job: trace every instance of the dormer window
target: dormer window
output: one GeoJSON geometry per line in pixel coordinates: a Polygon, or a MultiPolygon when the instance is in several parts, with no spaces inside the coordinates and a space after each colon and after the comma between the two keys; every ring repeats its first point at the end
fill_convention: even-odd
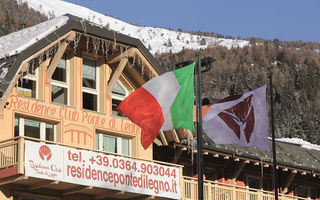
{"type": "Polygon", "coordinates": [[[30,61],[29,66],[27,72],[24,73],[26,74],[22,77],[24,78],[19,79],[18,84],[18,95],[20,95],[33,98],[37,98],[37,83],[38,71],[38,67],[36,70],[35,67],[33,65],[35,64],[31,62],[30,61]]]}
{"type": "Polygon", "coordinates": [[[119,116],[124,117],[124,115],[116,110],[117,106],[128,96],[128,92],[120,81],[118,81],[115,85],[112,91],[112,115],[115,116],[119,116]]]}
{"type": "Polygon", "coordinates": [[[68,63],[67,54],[64,54],[58,64],[52,76],[52,80],[51,85],[52,83],[51,92],[51,100],[52,102],[61,104],[68,105],[68,101],[69,97],[68,97],[69,77],[69,67],[68,63]]]}
{"type": "Polygon", "coordinates": [[[92,110],[94,111],[98,111],[98,83],[98,74],[97,61],[92,59],[87,58],[83,58],[82,71],[82,95],[83,100],[82,104],[84,109],[92,110]]]}

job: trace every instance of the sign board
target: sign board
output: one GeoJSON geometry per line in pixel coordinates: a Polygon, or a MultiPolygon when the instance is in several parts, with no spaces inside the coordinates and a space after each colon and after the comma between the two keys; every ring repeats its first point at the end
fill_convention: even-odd
{"type": "Polygon", "coordinates": [[[25,176],[54,180],[83,185],[110,189],[156,196],[164,197],[172,199],[180,199],[180,186],[179,182],[180,178],[179,168],[162,165],[155,163],[127,158],[118,156],[108,155],[91,151],[74,149],[58,145],[53,145],[25,140],[25,176]]]}

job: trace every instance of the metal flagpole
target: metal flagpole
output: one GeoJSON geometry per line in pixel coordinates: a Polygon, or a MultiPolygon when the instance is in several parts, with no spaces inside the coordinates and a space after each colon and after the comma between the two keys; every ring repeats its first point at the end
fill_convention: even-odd
{"type": "Polygon", "coordinates": [[[273,182],[275,190],[275,200],[278,200],[278,183],[277,174],[276,150],[275,140],[274,125],[274,116],[273,99],[273,93],[272,76],[272,66],[270,66],[268,76],[269,76],[270,90],[270,98],[271,116],[271,122],[272,140],[273,158],[273,182]]]}
{"type": "Polygon", "coordinates": [[[197,122],[197,163],[198,183],[198,200],[203,200],[203,147],[202,128],[202,99],[201,80],[201,55],[199,51],[198,56],[198,62],[197,71],[198,69],[197,78],[197,87],[196,104],[197,110],[196,108],[197,122]]]}

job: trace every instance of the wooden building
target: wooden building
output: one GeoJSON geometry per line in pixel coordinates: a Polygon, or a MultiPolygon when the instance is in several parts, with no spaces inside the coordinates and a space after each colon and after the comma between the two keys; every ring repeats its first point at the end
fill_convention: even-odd
{"type": "MultiPolygon", "coordinates": [[[[134,124],[115,109],[123,99],[150,79],[163,73],[164,70],[139,40],[107,29],[70,15],[65,15],[19,31],[0,38],[0,125],[1,129],[0,140],[0,200],[9,200],[130,199],[196,199],[197,195],[196,179],[191,177],[195,176],[194,133],[183,129],[161,132],[151,147],[145,150],[140,143],[140,128],[134,124]]],[[[205,199],[261,199],[266,200],[273,199],[270,154],[253,148],[243,148],[230,145],[215,145],[208,137],[205,142],[205,199]]],[[[306,149],[292,144],[278,143],[279,163],[278,168],[282,199],[314,199],[319,197],[320,151],[306,149]]]]}

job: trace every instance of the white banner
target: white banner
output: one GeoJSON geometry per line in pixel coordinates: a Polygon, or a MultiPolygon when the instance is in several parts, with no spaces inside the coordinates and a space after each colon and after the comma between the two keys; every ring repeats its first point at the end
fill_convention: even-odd
{"type": "Polygon", "coordinates": [[[179,168],[162,165],[154,163],[100,153],[70,148],[57,145],[53,145],[29,141],[25,141],[25,176],[62,181],[77,184],[111,189],[116,190],[170,198],[173,199],[180,199],[180,185],[179,168]]]}

